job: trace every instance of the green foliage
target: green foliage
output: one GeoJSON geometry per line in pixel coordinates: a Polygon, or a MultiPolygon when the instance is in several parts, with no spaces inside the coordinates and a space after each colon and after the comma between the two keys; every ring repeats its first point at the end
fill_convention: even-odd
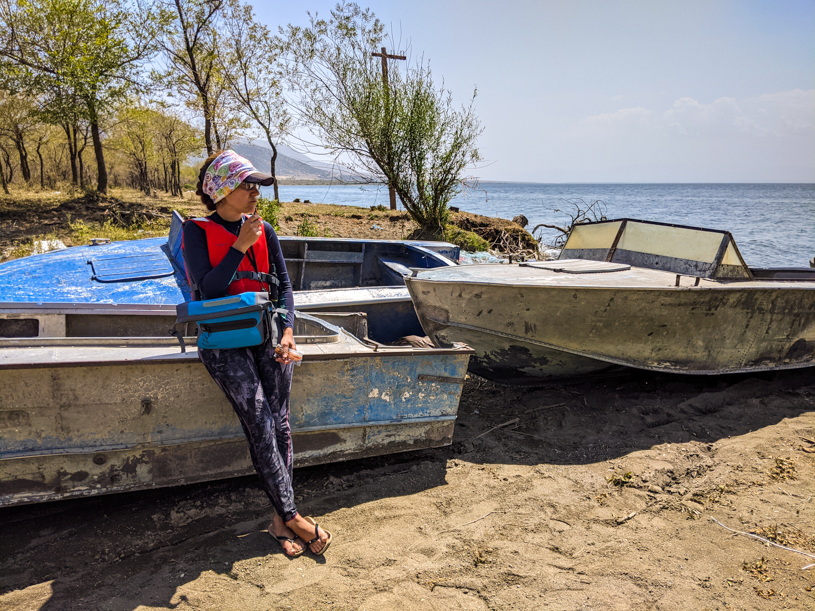
{"type": "Polygon", "coordinates": [[[487,251],[490,247],[490,243],[479,235],[471,231],[464,230],[454,225],[448,225],[444,234],[444,238],[448,241],[458,246],[463,250],[469,252],[474,252],[487,251]]]}
{"type": "Polygon", "coordinates": [[[279,216],[281,210],[281,206],[278,200],[263,196],[257,198],[257,212],[265,221],[269,222],[276,231],[280,231],[279,216]]]}
{"type": "Polygon", "coordinates": [[[145,5],[124,0],[26,0],[0,3],[0,55],[4,65],[0,67],[3,86],[13,92],[21,92],[39,99],[38,115],[46,122],[63,126],[75,147],[77,125],[84,120],[89,125],[97,161],[99,191],[107,190],[107,173],[100,139],[100,124],[112,107],[125,98],[138,82],[138,66],[153,53],[156,21],[148,11],[138,14],[145,5]]]}
{"type": "Polygon", "coordinates": [[[319,237],[318,228],[316,224],[311,222],[309,215],[304,214],[301,222],[297,228],[295,235],[303,237],[319,237]]]}
{"type": "Polygon", "coordinates": [[[381,204],[377,204],[379,205],[374,205],[370,206],[370,210],[373,211],[383,211],[383,212],[388,210],[388,208],[381,204]]]}

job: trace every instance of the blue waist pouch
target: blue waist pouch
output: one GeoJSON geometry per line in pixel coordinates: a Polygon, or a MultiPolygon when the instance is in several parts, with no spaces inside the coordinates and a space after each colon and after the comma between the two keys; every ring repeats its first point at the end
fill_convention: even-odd
{"type": "Polygon", "coordinates": [[[176,306],[177,317],[172,334],[178,338],[181,344],[182,352],[186,351],[182,335],[177,328],[190,322],[198,323],[198,347],[208,349],[231,349],[259,345],[269,338],[276,346],[282,334],[282,322],[287,310],[275,308],[265,292],[246,292],[240,294],[216,299],[186,302],[176,306]]]}

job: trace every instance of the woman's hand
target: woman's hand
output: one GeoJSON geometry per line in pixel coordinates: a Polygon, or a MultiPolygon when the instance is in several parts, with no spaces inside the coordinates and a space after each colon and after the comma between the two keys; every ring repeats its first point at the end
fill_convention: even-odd
{"type": "Polygon", "coordinates": [[[286,328],[280,341],[280,346],[282,353],[275,360],[285,365],[293,362],[296,360],[289,355],[289,350],[296,350],[296,346],[292,328],[286,328]]]}
{"type": "Polygon", "coordinates": [[[254,214],[246,219],[242,225],[237,239],[233,247],[243,253],[250,249],[263,233],[263,221],[259,214],[254,214]]]}

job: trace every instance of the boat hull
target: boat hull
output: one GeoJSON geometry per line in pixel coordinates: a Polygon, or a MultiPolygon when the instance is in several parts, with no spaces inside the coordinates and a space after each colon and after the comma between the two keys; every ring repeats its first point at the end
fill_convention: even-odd
{"type": "MultiPolygon", "coordinates": [[[[156,338],[104,340],[67,340],[43,339],[42,346],[16,349],[11,345],[0,350],[0,506],[168,486],[252,474],[253,470],[243,431],[233,410],[198,359],[194,348],[184,355],[168,342],[155,347],[156,338]]],[[[293,376],[290,421],[294,435],[295,467],[449,445],[471,350],[452,350],[368,347],[343,333],[343,342],[315,344],[297,342],[306,357],[293,376]]]]}
{"type": "Polygon", "coordinates": [[[422,327],[440,346],[463,340],[476,350],[472,366],[474,372],[494,380],[523,383],[596,371],[612,365],[687,374],[718,374],[815,366],[815,285],[778,288],[707,282],[702,286],[641,288],[623,287],[518,285],[496,282],[445,281],[437,275],[428,280],[421,274],[407,281],[422,327]]]}

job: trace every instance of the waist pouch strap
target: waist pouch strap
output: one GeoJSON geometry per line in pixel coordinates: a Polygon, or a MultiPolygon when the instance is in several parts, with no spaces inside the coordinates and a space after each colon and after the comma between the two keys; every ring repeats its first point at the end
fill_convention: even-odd
{"type": "Polygon", "coordinates": [[[229,298],[185,303],[177,306],[177,318],[170,333],[180,341],[182,353],[187,351],[180,328],[190,322],[196,322],[198,326],[198,348],[219,349],[230,349],[259,345],[268,339],[278,343],[282,335],[282,315],[288,314],[285,309],[274,308],[273,303],[261,297],[258,304],[259,295],[255,293],[244,293],[233,298],[229,298]],[[234,304],[220,304],[225,299],[237,299],[234,304]],[[201,311],[202,308],[218,307],[219,311],[201,311]]]}
{"type": "Polygon", "coordinates": [[[283,334],[283,323],[284,317],[288,315],[288,310],[280,308],[276,308],[274,309],[270,309],[266,312],[268,336],[270,340],[270,344],[274,349],[279,343],[283,334]]]}

